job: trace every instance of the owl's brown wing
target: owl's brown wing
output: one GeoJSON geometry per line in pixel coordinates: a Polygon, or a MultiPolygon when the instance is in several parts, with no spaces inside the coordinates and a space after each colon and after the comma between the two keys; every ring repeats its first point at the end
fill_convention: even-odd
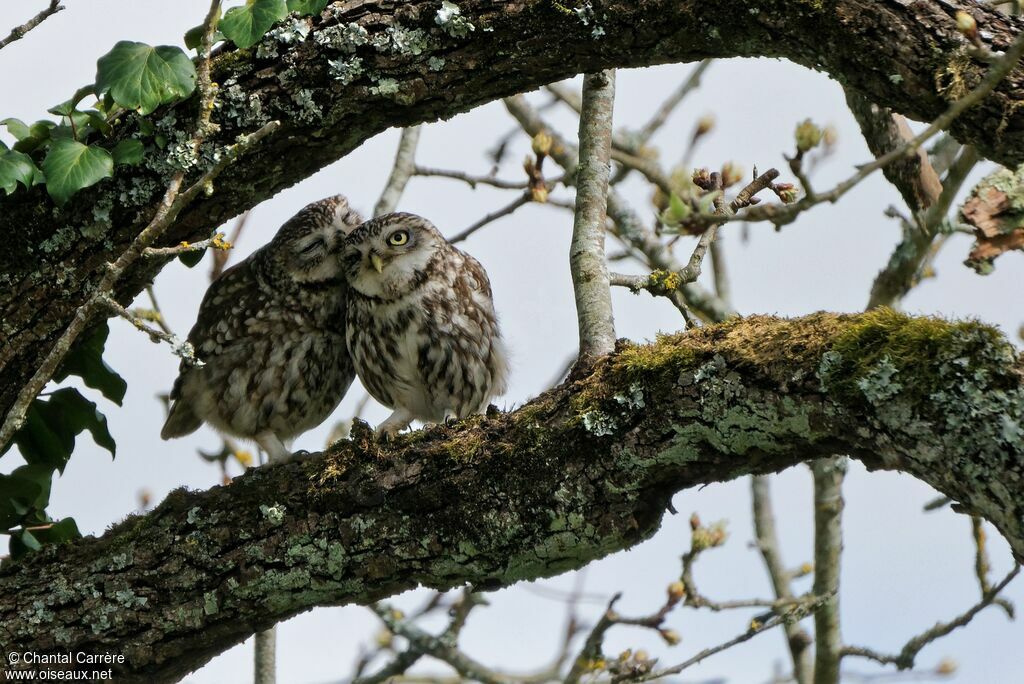
{"type": "Polygon", "coordinates": [[[492,299],[491,286],[487,275],[482,265],[473,257],[459,250],[459,252],[463,259],[463,268],[456,273],[454,286],[457,294],[468,302],[474,293],[482,294],[488,301],[492,299]]]}
{"type": "MultiPolygon", "coordinates": [[[[244,260],[224,271],[220,277],[210,285],[202,300],[196,322],[186,338],[192,345],[199,360],[205,362],[221,353],[232,341],[242,336],[248,312],[256,306],[261,295],[249,260],[244,260]]],[[[195,415],[189,401],[181,401],[184,381],[192,373],[201,372],[203,367],[188,364],[183,360],[179,367],[179,372],[169,396],[172,401],[168,417],[161,432],[162,439],[167,439],[191,433],[202,424],[202,419],[195,415]]]]}
{"type": "Polygon", "coordinates": [[[187,339],[194,347],[198,358],[204,361],[219,353],[234,340],[241,338],[245,334],[246,322],[252,311],[257,311],[264,296],[255,275],[249,258],[225,270],[219,278],[211,284],[201,302],[196,322],[190,331],[187,339]]]}

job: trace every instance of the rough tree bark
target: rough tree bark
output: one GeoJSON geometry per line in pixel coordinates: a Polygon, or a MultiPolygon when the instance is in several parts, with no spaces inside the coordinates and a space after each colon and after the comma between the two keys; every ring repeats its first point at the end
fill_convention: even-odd
{"type": "Polygon", "coordinates": [[[303,462],[257,468],[226,485],[202,492],[176,491],[153,512],[129,518],[103,535],[45,549],[0,570],[0,645],[7,650],[112,652],[126,655],[118,682],[160,682],[180,677],[253,633],[314,606],[370,602],[420,584],[443,590],[469,581],[483,589],[556,574],[637,543],[655,532],[673,494],[688,487],[781,469],[799,462],[846,452],[867,466],[908,472],[956,500],[964,510],[986,517],[1005,535],[1019,561],[1024,555],[1024,362],[998,332],[978,324],[905,317],[885,309],[855,316],[820,314],[790,321],[758,316],[667,337],[650,346],[621,345],[588,375],[548,392],[518,410],[413,433],[383,448],[364,426],[322,455],[303,462]]]}
{"type": "MultiPolygon", "coordinates": [[[[261,50],[224,50],[216,60],[215,77],[221,87],[215,120],[221,131],[204,149],[207,163],[215,147],[274,118],[286,124],[220,179],[213,193],[185,211],[167,238],[169,243],[203,236],[226,220],[341,157],[381,130],[454,115],[486,102],[586,71],[733,56],[777,56],[826,72],[873,101],[916,119],[931,119],[978,81],[987,66],[971,59],[951,17],[960,8],[972,14],[993,48],[1004,48],[1023,24],[979,3],[840,0],[809,2],[701,2],[665,0],[590,3],[594,12],[572,12],[550,0],[463,0],[458,25],[437,25],[437,0],[344,0],[331,5],[304,41],[285,43],[268,36],[261,50]],[[353,22],[369,32],[364,37],[345,28],[353,22]]],[[[166,150],[151,150],[147,161],[79,194],[65,210],[55,209],[41,188],[0,199],[0,232],[6,241],[0,256],[0,414],[6,414],[18,390],[100,277],[104,264],[118,255],[147,221],[177,160],[175,143],[193,117],[194,100],[157,114],[160,130],[171,143],[166,150]]],[[[989,158],[1012,165],[1024,159],[1024,89],[1020,75],[1007,79],[992,95],[955,121],[953,132],[989,158]]],[[[161,262],[141,266],[117,293],[122,302],[130,299],[160,270],[161,262]]],[[[116,127],[123,137],[135,129],[133,114],[116,127]]]]}

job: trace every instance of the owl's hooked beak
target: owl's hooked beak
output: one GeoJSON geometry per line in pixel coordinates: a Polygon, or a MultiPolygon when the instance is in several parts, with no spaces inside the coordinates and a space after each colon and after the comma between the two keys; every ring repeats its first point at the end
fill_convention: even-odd
{"type": "Polygon", "coordinates": [[[380,255],[375,252],[371,251],[369,254],[369,259],[371,263],[374,268],[378,273],[382,273],[384,263],[380,255]]]}

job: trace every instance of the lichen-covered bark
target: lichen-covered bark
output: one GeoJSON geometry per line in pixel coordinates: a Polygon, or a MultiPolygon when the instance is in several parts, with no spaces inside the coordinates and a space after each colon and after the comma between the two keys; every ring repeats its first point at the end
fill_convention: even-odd
{"type": "MultiPolygon", "coordinates": [[[[253,49],[222,52],[214,64],[220,104],[213,119],[222,127],[204,148],[198,166],[208,163],[215,147],[274,118],[284,126],[220,179],[213,193],[186,210],[166,239],[170,242],[204,236],[217,225],[339,158],[383,129],[447,117],[492,100],[586,71],[733,56],[777,56],[827,72],[876,103],[917,119],[931,119],[978,81],[986,67],[968,57],[964,39],[954,30],[953,13],[962,8],[971,13],[994,48],[1005,48],[1022,23],[980,3],[843,0],[697,2],[673,0],[602,1],[589,3],[590,11],[567,11],[568,4],[543,0],[461,0],[459,16],[438,23],[437,0],[341,0],[308,26],[284,24],[253,49]]],[[[64,210],[56,210],[41,187],[0,199],[0,359],[0,414],[6,414],[17,392],[99,278],[104,264],[118,255],[147,221],[174,165],[193,164],[181,143],[193,118],[194,101],[157,113],[159,133],[169,141],[165,148],[152,147],[142,167],[118,169],[117,176],[77,195],[64,210]]],[[[1012,165],[1024,159],[1024,91],[1017,75],[956,121],[954,133],[992,159],[1012,165]]],[[[119,290],[121,301],[131,298],[161,268],[159,262],[141,266],[119,290]]],[[[126,114],[116,131],[123,136],[135,129],[134,114],[126,114]]]]}
{"type": "Polygon", "coordinates": [[[101,536],[49,548],[0,569],[0,650],[115,652],[127,656],[117,681],[158,682],[180,677],[217,653],[278,621],[315,606],[370,602],[420,584],[442,590],[468,581],[483,589],[556,574],[636,543],[654,533],[673,493],[689,487],[783,468],[797,462],[847,452],[871,468],[899,469],[921,479],[994,523],[1024,560],[1024,375],[1021,360],[997,332],[980,324],[905,317],[885,309],[855,316],[820,314],[790,321],[756,316],[661,339],[649,346],[622,345],[585,376],[537,398],[518,410],[413,433],[383,447],[364,428],[326,453],[298,463],[257,468],[224,486],[201,492],[177,491],[151,513],[130,518],[101,536]]]}

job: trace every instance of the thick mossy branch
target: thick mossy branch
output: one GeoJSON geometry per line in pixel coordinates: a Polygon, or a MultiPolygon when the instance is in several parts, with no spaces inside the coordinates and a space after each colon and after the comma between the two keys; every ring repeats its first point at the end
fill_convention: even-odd
{"type": "Polygon", "coordinates": [[[783,468],[810,459],[846,452],[871,467],[901,470],[923,480],[994,524],[1024,560],[1024,375],[1020,358],[998,332],[977,323],[906,317],[884,309],[855,316],[820,314],[794,320],[754,317],[661,338],[649,345],[622,344],[587,376],[556,388],[514,411],[421,430],[383,446],[359,423],[352,440],[337,443],[326,453],[301,462],[255,469],[224,486],[201,492],[176,491],[153,512],[131,518],[103,535],[44,550],[0,570],[0,645],[5,651],[113,651],[128,657],[117,681],[172,681],[270,624],[315,606],[368,602],[420,585],[443,589],[470,582],[483,589],[553,575],[633,545],[656,531],[672,494],[690,487],[783,468]]]}
{"type": "MultiPolygon", "coordinates": [[[[971,12],[992,48],[1005,49],[1022,24],[983,4],[963,2],[878,3],[873,0],[838,0],[826,2],[641,0],[593,3],[593,13],[562,12],[551,0],[461,0],[458,21],[438,16],[438,1],[341,0],[316,19],[286,20],[252,49],[222,51],[214,63],[214,80],[220,85],[213,120],[221,128],[194,157],[185,145],[196,105],[193,100],[153,115],[157,132],[168,144],[159,147],[147,136],[147,157],[139,167],[120,167],[116,176],[80,193],[62,210],[55,209],[41,186],[0,199],[0,232],[6,239],[0,255],[0,414],[6,414],[16,395],[102,274],[104,264],[115,259],[149,220],[170,176],[182,166],[197,175],[212,162],[218,148],[274,118],[285,125],[221,178],[210,195],[191,205],[166,237],[167,244],[203,239],[224,221],[306,177],[388,128],[448,117],[484,103],[583,72],[733,56],[781,57],[828,73],[874,102],[916,119],[930,120],[979,82],[988,66],[970,57],[965,39],[956,31],[953,16],[958,8],[971,12]]],[[[1012,165],[1024,160],[1024,94],[1019,77],[1011,77],[982,103],[970,109],[954,123],[954,133],[992,159],[1012,165]]],[[[117,293],[122,303],[135,296],[163,265],[156,258],[138,269],[117,293]]],[[[134,114],[128,112],[115,127],[115,138],[131,136],[139,127],[134,114]]]]}

